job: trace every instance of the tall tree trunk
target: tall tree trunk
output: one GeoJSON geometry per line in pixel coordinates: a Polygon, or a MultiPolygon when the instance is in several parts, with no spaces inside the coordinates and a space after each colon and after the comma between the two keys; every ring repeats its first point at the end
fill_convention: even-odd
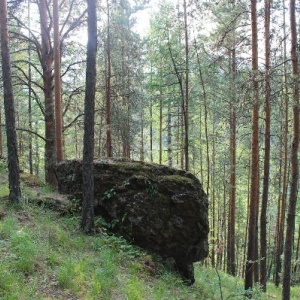
{"type": "Polygon", "coordinates": [[[243,265],[242,272],[242,277],[243,275],[245,279],[246,262],[247,244],[248,236],[249,224],[250,206],[250,196],[251,174],[251,158],[249,158],[249,163],[247,185],[247,203],[246,222],[244,240],[243,259],[242,267],[243,265]]]}
{"type": "MultiPolygon", "coordinates": [[[[160,84],[159,91],[159,164],[162,164],[162,151],[163,153],[162,144],[162,123],[163,119],[162,106],[162,87],[160,84]]],[[[161,83],[162,81],[162,76],[160,76],[161,78],[161,83]]]]}
{"type": "Polygon", "coordinates": [[[284,256],[283,284],[282,299],[286,300],[290,300],[291,267],[291,263],[293,251],[293,245],[295,226],[295,218],[297,199],[298,190],[299,170],[298,159],[299,137],[299,72],[298,68],[297,45],[297,33],[295,11],[295,0],[290,0],[290,17],[291,39],[291,52],[293,87],[293,139],[291,151],[291,181],[290,190],[288,211],[285,243],[284,256]]]}
{"type": "MultiPolygon", "coordinates": [[[[212,219],[211,222],[211,259],[212,267],[215,268],[215,244],[216,236],[216,216],[215,218],[216,212],[216,208],[215,189],[215,185],[213,185],[211,191],[211,200],[212,206],[211,204],[212,209],[211,214],[212,219]]],[[[214,182],[215,180],[215,169],[216,163],[215,159],[216,155],[215,144],[215,119],[213,116],[213,127],[212,152],[212,164],[211,181],[214,182]]]]}
{"type": "MultiPolygon", "coordinates": [[[[284,124],[284,155],[283,178],[283,184],[282,191],[280,199],[280,205],[278,205],[278,227],[276,244],[275,257],[275,274],[274,278],[275,284],[278,287],[280,283],[281,265],[282,265],[281,258],[283,252],[284,234],[284,228],[286,208],[287,189],[288,183],[288,150],[289,152],[288,146],[289,124],[289,97],[287,73],[287,66],[286,59],[287,55],[286,46],[286,38],[284,38],[283,43],[283,49],[284,71],[284,98],[285,106],[284,113],[285,111],[284,124]]],[[[283,13],[283,36],[286,37],[285,18],[285,10],[283,13]]],[[[283,8],[285,5],[285,0],[283,0],[283,8]]]]}
{"type": "Polygon", "coordinates": [[[55,96],[55,114],[56,136],[56,154],[57,162],[63,161],[63,147],[62,124],[62,108],[61,85],[61,66],[60,43],[59,19],[59,11],[58,0],[53,0],[53,18],[54,40],[54,80],[55,86],[54,84],[55,96]]]}
{"type": "Polygon", "coordinates": [[[184,143],[185,167],[185,171],[189,171],[189,49],[188,34],[187,13],[187,9],[186,0],[183,1],[184,11],[184,23],[185,51],[185,99],[183,114],[184,112],[184,126],[185,130],[184,143]]]}
{"type": "Polygon", "coordinates": [[[167,123],[167,144],[168,150],[167,148],[168,156],[168,163],[169,167],[171,167],[173,166],[172,153],[172,127],[171,123],[172,121],[171,108],[171,104],[169,101],[168,106],[167,123]]]}
{"type": "Polygon", "coordinates": [[[40,14],[41,36],[42,43],[41,50],[41,63],[43,71],[44,90],[45,106],[45,136],[46,140],[45,147],[45,176],[46,182],[56,187],[57,183],[54,168],[56,161],[55,129],[54,99],[53,96],[53,50],[51,44],[50,35],[50,30],[48,5],[46,0],[39,0],[38,6],[40,14]]]}
{"type": "Polygon", "coordinates": [[[83,195],[83,203],[82,212],[81,227],[84,232],[92,232],[95,230],[94,217],[94,176],[93,172],[94,146],[94,118],[95,100],[96,78],[96,64],[97,42],[97,13],[96,0],[87,0],[88,12],[88,34],[87,57],[86,76],[85,99],[84,131],[83,165],[83,185],[82,189],[83,195]]]}
{"type": "Polygon", "coordinates": [[[230,69],[231,80],[230,87],[231,91],[230,96],[230,118],[229,122],[230,126],[230,147],[229,151],[230,155],[230,168],[229,191],[229,201],[228,222],[227,255],[227,272],[234,276],[236,275],[235,246],[235,217],[236,195],[236,111],[235,107],[236,103],[235,87],[236,71],[236,60],[235,37],[235,29],[233,29],[232,36],[231,64],[230,69]]]}
{"type": "Polygon", "coordinates": [[[151,76],[150,80],[151,88],[150,103],[149,107],[150,121],[149,131],[150,143],[150,161],[153,162],[153,100],[152,79],[153,81],[152,74],[152,63],[151,65],[151,70],[150,72],[151,76]]]}
{"type": "Polygon", "coordinates": [[[266,233],[267,227],[267,209],[269,189],[270,160],[270,112],[270,92],[271,94],[270,85],[270,0],[265,0],[265,142],[264,165],[263,190],[262,195],[261,213],[260,220],[260,254],[261,258],[260,267],[260,283],[264,292],[266,291],[266,285],[267,277],[266,279],[267,253],[267,237],[266,233]]]}
{"type": "Polygon", "coordinates": [[[15,106],[13,93],[11,68],[9,45],[8,27],[7,20],[7,4],[6,0],[1,0],[0,5],[0,19],[1,41],[2,74],[4,94],[5,122],[6,127],[7,143],[7,156],[8,160],[9,182],[9,201],[13,203],[19,202],[21,199],[21,195],[19,173],[19,163],[17,149],[17,140],[15,124],[15,106]]]}
{"type": "MultiPolygon", "coordinates": [[[[257,238],[257,226],[259,186],[259,88],[257,76],[258,70],[258,66],[257,21],[257,0],[251,0],[252,47],[252,71],[253,91],[252,122],[252,132],[251,155],[251,176],[250,199],[250,204],[248,236],[248,245],[246,266],[245,275],[245,290],[252,290],[253,284],[254,267],[257,262],[256,252],[257,238]]],[[[247,295],[251,298],[253,294],[249,293],[247,295]]]]}
{"type": "MultiPolygon", "coordinates": [[[[28,114],[29,130],[33,132],[32,121],[32,87],[31,80],[32,82],[31,62],[31,45],[32,44],[28,43],[28,92],[28,114]]],[[[28,140],[29,146],[29,170],[30,174],[33,174],[33,145],[32,136],[33,135],[29,134],[29,142],[28,140]]],[[[28,34],[30,37],[31,23],[30,21],[31,17],[31,12],[30,1],[28,1],[28,23],[29,21],[28,28],[29,26],[28,34]]]]}
{"type": "Polygon", "coordinates": [[[140,161],[144,161],[144,153],[145,155],[144,146],[144,110],[142,106],[140,109],[141,131],[140,142],[140,161]]]}
{"type": "Polygon", "coordinates": [[[111,51],[110,46],[111,48],[110,41],[110,12],[109,1],[107,0],[107,53],[107,70],[106,91],[106,124],[107,128],[106,135],[107,155],[108,157],[112,157],[112,146],[111,125],[111,51]]]}
{"type": "MultiPolygon", "coordinates": [[[[209,152],[208,133],[208,116],[207,99],[207,95],[201,67],[199,54],[195,45],[195,47],[197,60],[199,74],[200,84],[202,88],[203,93],[204,109],[204,125],[206,144],[206,158],[207,170],[207,174],[206,181],[207,179],[206,186],[206,191],[207,195],[209,195],[210,183],[210,159],[209,152]]],[[[195,40],[195,44],[196,46],[196,41],[195,40]]]]}

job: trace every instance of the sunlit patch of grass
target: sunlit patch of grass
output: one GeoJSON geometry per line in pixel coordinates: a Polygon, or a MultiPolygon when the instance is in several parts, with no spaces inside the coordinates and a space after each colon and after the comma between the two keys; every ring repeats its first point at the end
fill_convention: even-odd
{"type": "Polygon", "coordinates": [[[13,272],[10,269],[10,264],[1,262],[0,265],[0,298],[3,299],[18,299],[19,295],[19,290],[22,286],[23,278],[20,274],[13,272]]]}
{"type": "Polygon", "coordinates": [[[13,265],[17,272],[21,272],[27,275],[34,272],[37,265],[37,246],[34,242],[32,236],[21,230],[18,230],[11,238],[11,251],[14,256],[13,265]]]}
{"type": "Polygon", "coordinates": [[[5,239],[6,239],[10,238],[12,234],[16,231],[17,225],[17,218],[13,216],[6,216],[0,223],[0,238],[5,239]]]}
{"type": "Polygon", "coordinates": [[[134,277],[130,279],[125,288],[126,295],[129,300],[141,300],[146,299],[146,294],[147,294],[145,290],[145,285],[141,282],[137,276],[134,276],[134,277]]]}
{"type": "Polygon", "coordinates": [[[4,185],[6,186],[2,186],[1,184],[0,191],[0,197],[4,197],[9,195],[9,190],[8,186],[4,185]]]}
{"type": "Polygon", "coordinates": [[[55,192],[55,188],[52,186],[48,184],[44,184],[40,187],[39,191],[41,194],[42,195],[43,195],[55,192]]]}
{"type": "Polygon", "coordinates": [[[57,277],[59,286],[75,291],[76,289],[75,277],[76,273],[76,269],[75,268],[76,264],[73,259],[69,259],[65,261],[64,261],[60,267],[59,268],[57,273],[57,277]]]}

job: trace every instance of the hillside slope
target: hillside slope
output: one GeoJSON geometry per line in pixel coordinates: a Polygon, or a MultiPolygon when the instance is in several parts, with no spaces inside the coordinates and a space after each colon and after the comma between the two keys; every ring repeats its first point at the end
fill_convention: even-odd
{"type": "MultiPolygon", "coordinates": [[[[98,220],[99,233],[93,236],[87,236],[78,231],[79,217],[69,213],[64,215],[49,209],[47,203],[41,200],[61,197],[45,187],[35,183],[34,179],[24,176],[22,186],[24,203],[13,207],[8,205],[7,198],[8,189],[5,175],[1,172],[0,179],[0,299],[121,299],[139,300],[150,299],[204,299],[243,299],[243,281],[199,264],[195,266],[196,274],[196,283],[191,287],[185,286],[177,275],[168,270],[160,264],[159,260],[129,244],[123,239],[110,234],[102,227],[101,220],[98,220]]],[[[281,292],[271,286],[268,293],[263,296],[259,289],[254,290],[253,299],[281,299],[281,292]]],[[[295,296],[297,291],[293,290],[295,296]]]]}

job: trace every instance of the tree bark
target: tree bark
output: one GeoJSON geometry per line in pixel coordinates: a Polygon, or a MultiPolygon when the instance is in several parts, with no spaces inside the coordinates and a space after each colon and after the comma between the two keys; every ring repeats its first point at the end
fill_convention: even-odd
{"type": "Polygon", "coordinates": [[[63,149],[62,120],[62,108],[61,85],[61,66],[60,43],[59,19],[59,13],[58,0],[53,0],[53,17],[54,39],[54,80],[55,86],[54,84],[55,96],[55,114],[56,136],[56,154],[57,162],[62,161],[64,156],[63,153],[63,149]]]}
{"type": "Polygon", "coordinates": [[[88,35],[87,56],[86,77],[85,100],[84,130],[83,166],[83,185],[82,189],[83,193],[83,203],[82,212],[81,227],[84,232],[91,233],[95,231],[94,216],[94,177],[93,170],[94,148],[94,118],[95,100],[96,78],[96,64],[97,42],[97,15],[96,0],[87,0],[88,12],[88,35]]]}
{"type": "MultiPolygon", "coordinates": [[[[287,73],[287,69],[286,56],[287,58],[286,49],[286,38],[284,38],[283,45],[284,74],[284,101],[285,106],[284,113],[285,111],[284,122],[284,155],[283,178],[283,184],[282,191],[281,195],[279,199],[278,211],[277,224],[278,222],[277,231],[276,241],[275,258],[275,273],[274,280],[275,286],[279,287],[280,281],[280,277],[282,265],[281,258],[283,252],[284,234],[284,228],[286,209],[287,188],[288,184],[288,175],[287,177],[288,169],[288,150],[289,152],[288,146],[289,124],[289,97],[287,73]]],[[[283,36],[286,37],[285,18],[285,10],[283,16],[283,36]]],[[[285,0],[283,0],[283,5],[284,7],[285,0]]]]}
{"type": "Polygon", "coordinates": [[[110,9],[108,0],[107,1],[107,23],[108,21],[107,28],[107,70],[106,91],[106,127],[107,125],[106,136],[107,156],[112,158],[112,146],[111,125],[111,74],[111,51],[110,46],[111,48],[110,41],[110,9]]]}
{"type": "Polygon", "coordinates": [[[235,277],[236,273],[235,248],[235,217],[236,195],[236,111],[235,107],[236,103],[235,87],[236,69],[235,28],[233,30],[232,37],[231,64],[230,68],[231,82],[230,86],[231,90],[230,97],[230,115],[229,119],[230,129],[230,147],[229,151],[230,155],[230,168],[229,191],[229,206],[228,227],[227,250],[227,272],[235,277]]]}
{"type": "Polygon", "coordinates": [[[261,258],[260,267],[260,283],[264,292],[266,292],[266,285],[267,277],[266,279],[267,253],[267,236],[266,232],[267,228],[267,209],[269,189],[270,160],[270,125],[271,119],[270,98],[271,94],[270,83],[270,0],[265,0],[265,139],[264,168],[263,186],[262,199],[261,209],[260,224],[260,254],[261,258]]]}
{"type": "MultiPolygon", "coordinates": [[[[31,80],[32,82],[31,62],[31,45],[32,44],[28,43],[28,114],[29,130],[33,132],[32,121],[32,87],[31,80]]],[[[33,143],[32,136],[30,133],[28,137],[29,139],[28,143],[29,143],[28,149],[29,147],[29,170],[30,174],[33,174],[33,143]]],[[[28,1],[28,21],[29,23],[28,28],[29,26],[28,34],[30,37],[31,23],[30,21],[31,17],[31,10],[30,1],[28,1]]]]}
{"type": "Polygon", "coordinates": [[[7,157],[8,161],[9,181],[9,201],[13,203],[18,203],[21,199],[20,181],[19,174],[19,163],[17,149],[17,140],[15,124],[15,107],[12,83],[11,78],[12,78],[9,45],[8,27],[7,20],[7,4],[6,0],[0,0],[0,19],[1,41],[2,74],[3,85],[4,93],[4,98],[5,118],[7,141],[7,157]]]}
{"type": "MultiPolygon", "coordinates": [[[[245,275],[245,291],[252,290],[253,284],[254,267],[257,262],[256,252],[257,238],[257,221],[258,211],[259,179],[259,88],[257,76],[258,71],[258,67],[257,22],[257,0],[251,0],[251,17],[252,39],[252,70],[253,92],[252,121],[252,131],[251,154],[251,175],[250,198],[249,226],[248,231],[248,245],[246,266],[245,275]]],[[[246,294],[250,299],[252,295],[250,292],[246,294]]]]}
{"type": "Polygon", "coordinates": [[[184,27],[185,49],[185,101],[183,113],[184,113],[184,126],[185,130],[184,143],[185,167],[185,171],[189,171],[189,118],[189,49],[188,34],[187,13],[187,7],[186,0],[183,1],[184,11],[184,27]]]}
{"type": "Polygon", "coordinates": [[[295,225],[295,217],[298,191],[299,169],[298,155],[299,143],[299,72],[298,68],[297,45],[297,33],[295,11],[295,0],[290,0],[290,17],[291,39],[291,57],[292,65],[293,87],[293,139],[291,151],[291,178],[289,202],[287,218],[286,235],[285,241],[284,258],[283,283],[282,299],[289,300],[290,298],[291,270],[291,263],[292,259],[295,225]]]}
{"type": "Polygon", "coordinates": [[[38,6],[40,15],[41,35],[42,44],[41,47],[41,58],[40,58],[43,71],[43,81],[45,104],[45,135],[46,139],[45,148],[45,176],[46,182],[56,187],[57,182],[54,170],[54,167],[56,163],[55,126],[54,100],[53,95],[53,50],[51,45],[50,34],[50,27],[48,5],[46,0],[39,0],[38,6]]]}
{"type": "Polygon", "coordinates": [[[172,151],[172,126],[171,122],[172,122],[171,108],[171,104],[169,101],[168,105],[167,122],[167,144],[168,162],[168,166],[171,167],[173,166],[172,151]]]}

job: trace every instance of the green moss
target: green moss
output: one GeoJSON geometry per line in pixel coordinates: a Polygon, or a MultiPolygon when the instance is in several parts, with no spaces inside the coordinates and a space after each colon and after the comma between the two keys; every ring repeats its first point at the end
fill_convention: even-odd
{"type": "Polygon", "coordinates": [[[39,187],[43,185],[44,185],[44,183],[41,179],[34,175],[27,173],[23,173],[25,172],[21,173],[20,172],[20,177],[22,182],[26,185],[30,187],[39,187]]]}
{"type": "Polygon", "coordinates": [[[121,172],[133,171],[138,172],[150,172],[152,171],[152,167],[143,162],[116,162],[112,164],[115,164],[119,168],[121,172]]]}
{"type": "Polygon", "coordinates": [[[163,181],[168,181],[173,182],[180,185],[185,185],[187,184],[194,185],[194,180],[190,178],[178,175],[179,174],[174,174],[176,175],[171,175],[165,176],[163,177],[163,181]]]}

